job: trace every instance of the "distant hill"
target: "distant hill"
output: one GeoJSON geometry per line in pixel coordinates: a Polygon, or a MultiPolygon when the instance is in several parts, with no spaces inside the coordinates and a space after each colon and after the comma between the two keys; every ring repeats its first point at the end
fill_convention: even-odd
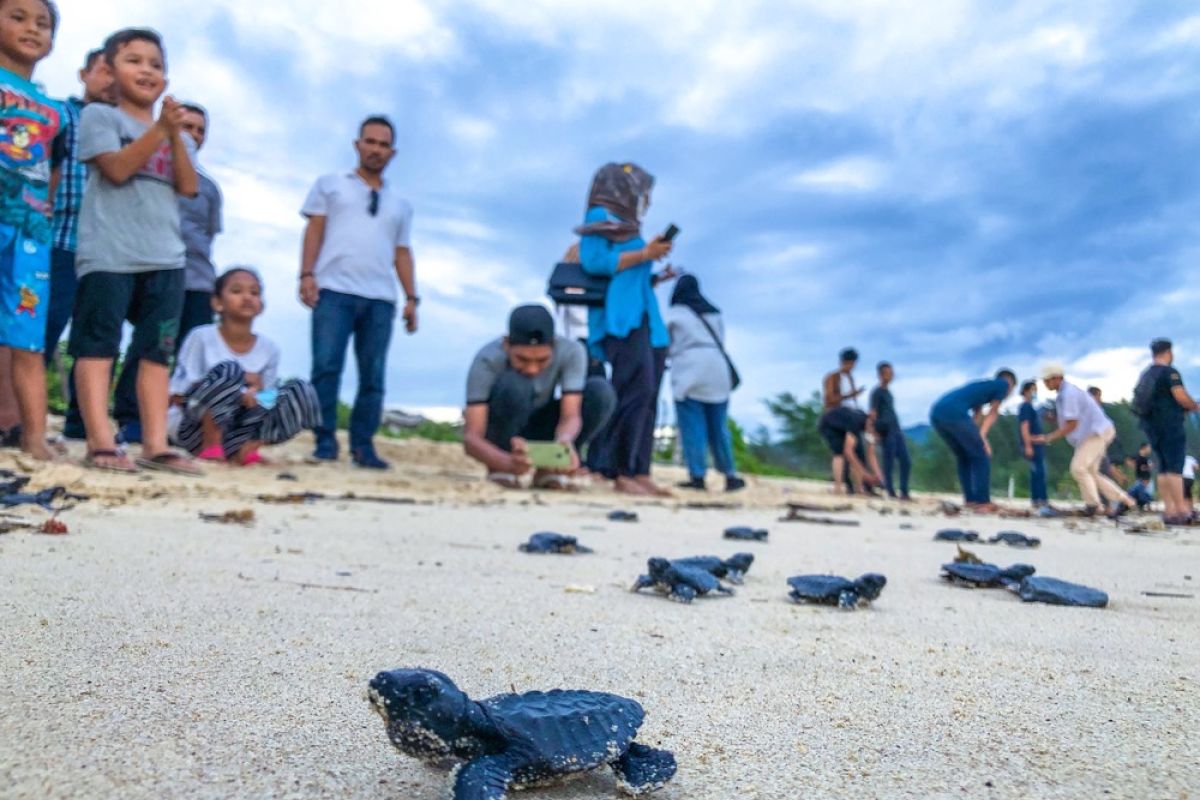
{"type": "Polygon", "coordinates": [[[928,424],[924,423],[912,426],[903,430],[910,440],[918,444],[924,444],[929,438],[933,431],[932,427],[928,424]]]}

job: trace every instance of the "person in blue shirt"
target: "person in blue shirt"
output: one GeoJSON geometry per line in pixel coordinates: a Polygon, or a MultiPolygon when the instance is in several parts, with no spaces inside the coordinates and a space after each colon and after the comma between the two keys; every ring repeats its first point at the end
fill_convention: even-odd
{"type": "Polygon", "coordinates": [[[1036,508],[1048,506],[1047,472],[1046,468],[1045,445],[1037,442],[1036,438],[1042,435],[1041,419],[1034,405],[1036,400],[1037,386],[1036,381],[1026,381],[1021,388],[1023,402],[1019,410],[1018,420],[1019,428],[1019,442],[1023,456],[1030,463],[1030,494],[1032,505],[1036,508]]]}
{"type": "Polygon", "coordinates": [[[992,512],[998,509],[990,500],[990,468],[991,448],[986,437],[998,418],[1000,406],[1017,384],[1016,375],[1009,369],[1001,369],[993,379],[972,382],[947,393],[934,404],[931,410],[931,423],[950,448],[957,461],[959,478],[966,505],[979,512],[992,512]]]}
{"type": "Polygon", "coordinates": [[[619,401],[608,428],[596,442],[606,451],[602,460],[611,470],[619,492],[638,495],[664,495],[670,492],[654,484],[650,476],[658,388],[665,365],[665,353],[670,341],[653,290],[653,263],[669,255],[672,243],[658,238],[648,243],[641,236],[641,222],[649,204],[654,178],[635,164],[610,163],[599,169],[593,180],[583,225],[575,230],[580,236],[580,263],[588,274],[611,277],[604,306],[590,309],[588,342],[591,353],[612,365],[611,381],[619,401]]]}

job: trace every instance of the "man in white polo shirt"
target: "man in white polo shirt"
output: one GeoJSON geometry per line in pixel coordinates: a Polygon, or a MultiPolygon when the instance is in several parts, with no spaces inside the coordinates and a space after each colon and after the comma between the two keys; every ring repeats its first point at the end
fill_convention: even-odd
{"type": "Polygon", "coordinates": [[[372,440],[381,420],[385,385],[385,368],[398,299],[397,280],[405,295],[403,316],[408,334],[416,332],[418,298],[410,242],[412,206],[383,181],[383,172],[395,154],[393,125],[386,117],[372,116],[363,122],[355,145],[360,162],[354,171],[320,177],[310,192],[301,211],[306,220],[300,276],[300,299],[314,311],[312,325],[312,383],[320,400],[323,420],[316,432],[315,460],[337,460],[336,426],[338,396],[348,343],[353,336],[359,383],[350,421],[349,437],[352,459],[357,466],[384,470],[390,466],[377,455],[372,440]]]}
{"type": "Polygon", "coordinates": [[[1112,504],[1111,514],[1116,517],[1136,507],[1135,501],[1113,481],[1100,472],[1101,463],[1116,434],[1115,426],[1094,398],[1086,391],[1065,380],[1063,366],[1051,363],[1042,369],[1042,379],[1048,390],[1057,392],[1056,410],[1059,429],[1040,438],[1044,444],[1064,437],[1076,450],[1070,465],[1070,472],[1078,484],[1087,509],[1095,513],[1101,509],[1100,494],[1112,504]]]}

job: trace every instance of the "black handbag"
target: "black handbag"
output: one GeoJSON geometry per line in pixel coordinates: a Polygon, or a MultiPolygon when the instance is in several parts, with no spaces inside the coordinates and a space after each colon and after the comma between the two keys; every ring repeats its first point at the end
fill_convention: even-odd
{"type": "Polygon", "coordinates": [[[693,309],[693,312],[708,331],[721,354],[724,358],[730,371],[731,383],[731,390],[738,389],[742,381],[739,373],[727,352],[721,340],[717,335],[714,329],[704,317],[693,309]]]}
{"type": "Polygon", "coordinates": [[[585,271],[580,263],[558,263],[550,276],[546,294],[558,305],[574,305],[592,307],[601,307],[605,305],[608,287],[611,279],[606,276],[592,275],[585,271]]]}

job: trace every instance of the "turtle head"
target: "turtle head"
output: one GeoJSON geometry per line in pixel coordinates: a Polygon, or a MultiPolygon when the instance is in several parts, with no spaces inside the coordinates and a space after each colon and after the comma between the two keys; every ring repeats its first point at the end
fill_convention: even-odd
{"type": "Polygon", "coordinates": [[[1020,563],[1012,565],[1006,569],[1002,570],[1001,577],[1018,582],[1036,573],[1036,568],[1031,565],[1020,563]]]}
{"type": "Polygon", "coordinates": [[[657,578],[664,576],[670,567],[670,561],[664,558],[658,557],[648,559],[647,565],[650,577],[657,578]]]}
{"type": "Polygon", "coordinates": [[[887,582],[886,577],[880,574],[874,573],[863,574],[855,583],[857,591],[860,596],[868,601],[872,601],[878,598],[887,582]]]}
{"type": "Polygon", "coordinates": [[[384,719],[390,740],[401,751],[418,758],[437,759],[451,756],[469,734],[469,698],[445,675],[437,671],[418,669],[398,669],[380,673],[369,683],[369,698],[374,708],[384,719]]]}
{"type": "Polygon", "coordinates": [[[750,553],[736,553],[725,561],[725,566],[729,569],[734,570],[742,574],[747,573],[754,560],[754,555],[750,553]]]}

